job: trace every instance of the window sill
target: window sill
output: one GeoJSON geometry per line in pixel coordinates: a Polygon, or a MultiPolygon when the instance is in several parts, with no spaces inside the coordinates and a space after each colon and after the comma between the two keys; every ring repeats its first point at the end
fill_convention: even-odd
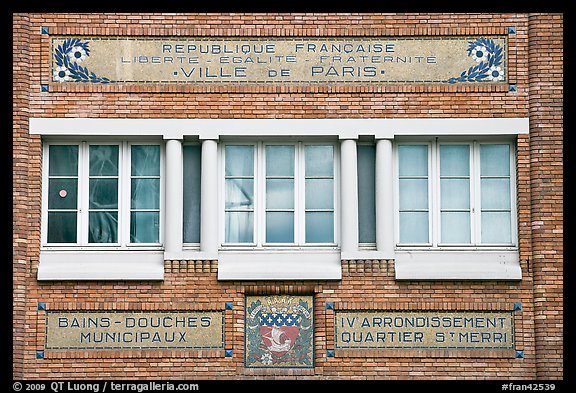
{"type": "Polygon", "coordinates": [[[342,276],[340,251],[332,249],[291,249],[284,252],[277,250],[221,250],[218,255],[218,280],[340,280],[342,276]]]}
{"type": "Polygon", "coordinates": [[[459,249],[451,250],[396,250],[395,267],[396,280],[502,280],[517,281],[522,279],[522,273],[519,258],[519,251],[511,249],[483,249],[476,248],[468,250],[459,249]]]}
{"type": "Polygon", "coordinates": [[[40,255],[40,261],[37,278],[39,281],[58,280],[164,280],[164,254],[162,250],[103,250],[41,250],[40,255]]]}

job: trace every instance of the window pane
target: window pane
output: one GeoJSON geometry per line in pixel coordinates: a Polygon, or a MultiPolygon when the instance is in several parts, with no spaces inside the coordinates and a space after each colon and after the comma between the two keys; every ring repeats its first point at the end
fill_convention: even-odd
{"type": "Polygon", "coordinates": [[[360,243],[376,243],[376,232],[375,228],[376,224],[375,214],[375,152],[376,150],[374,145],[358,145],[358,164],[357,168],[358,176],[358,202],[359,240],[360,243]]]}
{"type": "Polygon", "coordinates": [[[266,209],[294,209],[294,181],[291,179],[266,179],[266,209]]]}
{"type": "Polygon", "coordinates": [[[116,212],[89,212],[89,243],[117,243],[118,213],[116,212]]]}
{"type": "Polygon", "coordinates": [[[440,145],[440,176],[468,176],[470,172],[469,155],[469,145],[440,145]]]}
{"type": "Polygon", "coordinates": [[[225,145],[225,176],[254,176],[254,161],[253,163],[254,146],[248,145],[225,145]]]}
{"type": "Polygon", "coordinates": [[[334,233],[333,212],[306,212],[305,221],[306,243],[334,243],[334,233]]]}
{"type": "Polygon", "coordinates": [[[89,209],[118,209],[118,179],[103,178],[89,179],[89,209]]]}
{"type": "Polygon", "coordinates": [[[225,200],[225,209],[254,209],[254,179],[226,179],[225,200]]]}
{"type": "Polygon", "coordinates": [[[399,157],[399,176],[428,176],[428,145],[401,145],[398,147],[399,157]]]}
{"type": "Polygon", "coordinates": [[[268,145],[266,148],[266,176],[294,176],[294,155],[295,147],[290,145],[286,146],[272,145],[268,145]]]}
{"type": "Polygon", "coordinates": [[[305,148],[305,176],[326,176],[330,177],[333,176],[333,146],[329,145],[307,145],[305,148]]]}
{"type": "Polygon", "coordinates": [[[481,176],[510,176],[510,146],[507,144],[480,144],[480,151],[481,176]]]}
{"type": "Polygon", "coordinates": [[[470,244],[471,235],[470,222],[470,212],[441,212],[441,243],[454,244],[458,243],[461,244],[470,244]]]}
{"type": "Polygon", "coordinates": [[[510,180],[507,178],[497,178],[495,179],[491,178],[489,179],[481,179],[481,205],[482,209],[510,209],[510,180]]]}
{"type": "Polygon", "coordinates": [[[294,243],[294,213],[290,212],[266,212],[266,243],[294,243]]]}
{"type": "Polygon", "coordinates": [[[78,176],[78,145],[49,145],[49,176],[78,176]]]}
{"type": "Polygon", "coordinates": [[[77,212],[48,212],[48,226],[47,241],[50,243],[76,243],[77,216],[77,212]]]}
{"type": "Polygon", "coordinates": [[[305,179],[305,186],[306,191],[305,196],[305,209],[333,209],[334,205],[334,198],[333,179],[305,179]]]}
{"type": "Polygon", "coordinates": [[[92,145],[88,148],[90,149],[89,168],[89,176],[118,176],[118,167],[119,147],[115,145],[92,145]]]}
{"type": "Polygon", "coordinates": [[[441,191],[441,209],[469,209],[470,203],[470,188],[469,179],[461,179],[449,178],[449,179],[440,179],[441,191]]]}
{"type": "Polygon", "coordinates": [[[131,181],[131,209],[159,209],[159,204],[160,194],[159,190],[160,184],[160,180],[158,179],[133,178],[131,181]]]}
{"type": "Polygon", "coordinates": [[[400,212],[400,243],[411,244],[424,243],[428,243],[428,212],[400,212]]]}
{"type": "Polygon", "coordinates": [[[481,231],[482,243],[487,244],[511,244],[511,216],[510,212],[482,212],[481,217],[482,222],[481,225],[481,231]]]}
{"type": "Polygon", "coordinates": [[[183,149],[183,238],[185,243],[200,243],[200,214],[201,192],[201,146],[197,145],[185,145],[183,149]]]}
{"type": "Polygon", "coordinates": [[[131,145],[131,176],[160,176],[160,147],[157,145],[131,145]]]}
{"type": "Polygon", "coordinates": [[[253,243],[253,212],[226,212],[225,218],[226,222],[225,243],[253,243]]]}
{"type": "Polygon", "coordinates": [[[72,179],[68,178],[65,179],[61,178],[49,179],[48,192],[48,209],[77,209],[77,186],[78,180],[75,178],[72,179]]]}
{"type": "Polygon", "coordinates": [[[159,212],[131,212],[130,227],[130,241],[133,243],[159,243],[159,212]]]}
{"type": "Polygon", "coordinates": [[[421,209],[428,209],[428,183],[427,179],[399,179],[399,204],[400,210],[421,209]]]}

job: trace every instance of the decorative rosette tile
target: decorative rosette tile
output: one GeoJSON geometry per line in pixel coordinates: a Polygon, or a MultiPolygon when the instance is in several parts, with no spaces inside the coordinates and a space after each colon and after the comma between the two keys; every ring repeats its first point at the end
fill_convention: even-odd
{"type": "Polygon", "coordinates": [[[506,78],[502,67],[504,54],[502,46],[498,44],[497,45],[493,39],[479,38],[474,41],[470,41],[467,50],[468,56],[473,58],[479,64],[471,66],[468,70],[464,70],[458,77],[452,77],[447,80],[448,83],[469,82],[491,82],[493,83],[502,81],[506,78]]]}
{"type": "Polygon", "coordinates": [[[54,81],[59,82],[80,82],[101,83],[106,84],[112,82],[109,78],[98,76],[93,72],[89,72],[88,68],[79,65],[90,56],[89,41],[83,42],[77,38],[69,38],[64,40],[62,44],[55,47],[53,57],[54,55],[55,65],[53,73],[54,81]]]}

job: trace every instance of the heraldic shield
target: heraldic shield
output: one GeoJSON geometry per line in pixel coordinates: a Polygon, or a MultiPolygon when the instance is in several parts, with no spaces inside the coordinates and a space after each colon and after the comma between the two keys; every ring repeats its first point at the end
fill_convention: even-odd
{"type": "Polygon", "coordinates": [[[246,342],[245,361],[246,367],[313,367],[313,313],[312,308],[313,300],[312,296],[298,296],[283,295],[279,296],[246,296],[246,342]]]}

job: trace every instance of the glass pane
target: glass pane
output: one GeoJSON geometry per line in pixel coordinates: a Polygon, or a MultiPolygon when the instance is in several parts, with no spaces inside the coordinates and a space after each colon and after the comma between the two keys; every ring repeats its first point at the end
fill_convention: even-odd
{"type": "Polygon", "coordinates": [[[77,186],[78,180],[75,178],[62,179],[58,178],[49,179],[48,194],[48,209],[77,209],[77,186]]]}
{"type": "Polygon", "coordinates": [[[133,243],[159,243],[159,212],[131,212],[130,227],[130,241],[133,243]]]}
{"type": "Polygon", "coordinates": [[[334,198],[333,179],[305,179],[305,209],[333,209],[334,205],[334,198]]]}
{"type": "Polygon", "coordinates": [[[376,239],[376,235],[375,228],[376,224],[375,213],[375,152],[376,150],[374,145],[358,145],[358,165],[357,169],[358,175],[358,205],[359,243],[375,243],[376,239]]]}
{"type": "Polygon", "coordinates": [[[461,179],[449,178],[449,179],[440,179],[441,191],[441,209],[468,209],[470,205],[470,188],[469,179],[461,179]]]}
{"type": "Polygon", "coordinates": [[[131,176],[160,176],[160,146],[156,145],[131,145],[131,176]]]}
{"type": "Polygon", "coordinates": [[[399,176],[428,176],[428,145],[401,145],[398,147],[399,159],[399,176]]]}
{"type": "Polygon", "coordinates": [[[200,221],[201,185],[201,146],[197,145],[185,145],[183,148],[183,241],[186,243],[200,243],[200,221]]]}
{"type": "Polygon", "coordinates": [[[226,212],[225,219],[226,219],[225,232],[225,243],[253,243],[253,212],[226,212]]]}
{"type": "Polygon", "coordinates": [[[306,240],[305,238],[306,243],[334,243],[334,227],[333,212],[306,212],[305,222],[306,240]]]}
{"type": "Polygon", "coordinates": [[[225,145],[225,176],[254,176],[254,146],[250,145],[225,145]]]}
{"type": "Polygon", "coordinates": [[[159,190],[160,186],[160,179],[133,178],[131,181],[131,209],[159,209],[159,204],[160,194],[159,190]]]}
{"type": "Polygon", "coordinates": [[[117,243],[118,221],[118,212],[89,212],[89,243],[117,243]]]}
{"type": "Polygon", "coordinates": [[[400,210],[423,209],[428,209],[428,183],[427,179],[399,179],[399,204],[400,210]]]}
{"type": "Polygon", "coordinates": [[[291,145],[286,146],[272,145],[268,145],[266,148],[266,176],[294,176],[294,154],[295,148],[291,145]]]}
{"type": "Polygon", "coordinates": [[[305,176],[326,176],[330,177],[333,176],[333,146],[329,145],[307,145],[305,148],[305,176]]]}
{"type": "Polygon", "coordinates": [[[496,178],[494,179],[481,179],[481,209],[510,209],[510,180],[507,178],[496,178]]]}
{"type": "Polygon", "coordinates": [[[469,176],[470,170],[469,145],[440,145],[440,176],[469,176]]]}
{"type": "Polygon", "coordinates": [[[441,212],[441,243],[452,244],[470,244],[471,235],[470,222],[470,212],[441,212]]]}
{"type": "Polygon", "coordinates": [[[226,179],[225,200],[225,209],[253,209],[254,205],[254,179],[226,179]]]}
{"type": "Polygon", "coordinates": [[[89,176],[118,176],[118,167],[119,147],[116,145],[91,145],[89,148],[90,153],[89,166],[89,176]]]}
{"type": "Polygon", "coordinates": [[[101,178],[89,179],[89,209],[118,209],[118,179],[101,178]]]}
{"type": "Polygon", "coordinates": [[[294,243],[294,213],[290,212],[266,212],[266,243],[294,243]]]}
{"type": "Polygon", "coordinates": [[[510,146],[507,144],[480,144],[480,151],[481,176],[510,176],[510,146]]]}
{"type": "Polygon", "coordinates": [[[49,145],[49,176],[78,176],[78,145],[49,145]]]}
{"type": "Polygon", "coordinates": [[[487,244],[511,244],[511,216],[509,212],[482,212],[481,217],[481,233],[482,243],[487,244]]]}
{"type": "Polygon", "coordinates": [[[47,241],[50,243],[76,243],[77,217],[76,212],[48,212],[48,226],[47,241]]]}
{"type": "Polygon", "coordinates": [[[400,243],[407,244],[429,243],[428,232],[428,212],[400,212],[400,243]]]}
{"type": "Polygon", "coordinates": [[[266,209],[294,209],[294,181],[291,179],[266,179],[266,209]]]}

